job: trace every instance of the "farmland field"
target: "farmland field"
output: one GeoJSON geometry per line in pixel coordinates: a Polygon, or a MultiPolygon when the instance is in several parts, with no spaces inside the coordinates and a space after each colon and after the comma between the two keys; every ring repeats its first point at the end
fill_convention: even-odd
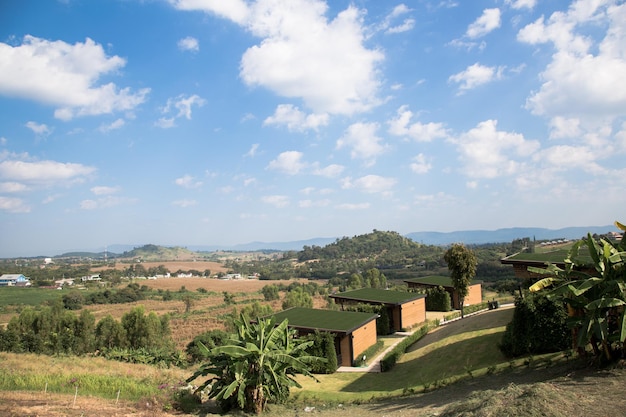
{"type": "MultiPolygon", "coordinates": [[[[112,269],[123,270],[134,264],[140,265],[147,269],[154,267],[158,267],[162,265],[172,273],[174,273],[179,270],[187,271],[190,270],[196,270],[202,272],[208,269],[213,274],[221,272],[227,273],[227,269],[221,263],[212,261],[186,261],[182,260],[180,261],[161,261],[163,262],[154,261],[137,263],[129,262],[116,262],[114,268],[112,269]]],[[[112,268],[109,266],[103,266],[91,269],[96,272],[112,268]]]]}

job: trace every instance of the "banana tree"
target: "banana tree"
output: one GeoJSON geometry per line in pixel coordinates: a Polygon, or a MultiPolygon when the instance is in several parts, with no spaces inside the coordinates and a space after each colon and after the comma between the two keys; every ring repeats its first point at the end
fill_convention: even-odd
{"type": "Polygon", "coordinates": [[[314,342],[297,339],[293,330],[289,330],[287,319],[277,325],[273,319],[259,319],[255,322],[250,322],[244,314],[239,319],[235,320],[236,332],[225,344],[209,351],[203,345],[209,359],[208,363],[200,368],[188,381],[192,381],[201,376],[211,376],[197,389],[202,390],[210,386],[209,397],[215,398],[223,409],[238,408],[248,412],[261,413],[268,402],[279,402],[288,398],[290,386],[301,387],[294,377],[297,373],[313,377],[310,370],[314,363],[324,361],[325,359],[308,355],[306,349],[314,342]]]}
{"type": "MultiPolygon", "coordinates": [[[[614,352],[621,351],[622,356],[626,355],[625,343],[626,337],[626,243],[626,236],[617,242],[605,239],[596,240],[589,233],[586,238],[582,239],[574,244],[565,260],[564,269],[552,264],[543,269],[530,267],[529,271],[549,276],[540,280],[530,287],[530,291],[547,291],[548,297],[557,297],[566,303],[573,331],[573,344],[582,355],[584,348],[590,343],[596,356],[603,355],[606,360],[613,359],[614,352]],[[586,248],[587,259],[580,252],[586,248]]],[[[616,226],[626,232],[626,226],[616,221],[616,226]]]]}

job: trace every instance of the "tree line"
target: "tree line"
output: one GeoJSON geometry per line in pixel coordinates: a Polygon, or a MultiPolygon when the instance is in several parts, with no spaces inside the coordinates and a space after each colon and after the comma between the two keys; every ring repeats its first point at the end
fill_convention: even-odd
{"type": "Polygon", "coordinates": [[[168,315],[158,316],[153,312],[147,313],[142,305],[135,308],[123,315],[119,321],[109,315],[96,322],[94,315],[89,310],[83,310],[78,315],[64,308],[62,302],[56,302],[51,305],[35,309],[27,306],[18,316],[12,317],[5,329],[0,327],[0,351],[22,353],[83,355],[99,353],[104,355],[115,350],[126,350],[165,351],[169,355],[174,353],[174,343],[171,336],[168,315]]]}

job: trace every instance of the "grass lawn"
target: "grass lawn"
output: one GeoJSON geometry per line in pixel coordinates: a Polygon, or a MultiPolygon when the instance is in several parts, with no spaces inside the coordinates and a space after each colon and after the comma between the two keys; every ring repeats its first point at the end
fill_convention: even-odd
{"type": "Polygon", "coordinates": [[[367,401],[371,399],[401,395],[408,392],[417,392],[430,388],[441,386],[458,379],[487,373],[489,369],[501,368],[509,365],[508,360],[502,355],[497,346],[504,332],[506,324],[510,321],[514,310],[510,308],[497,310],[461,320],[439,328],[414,345],[400,360],[390,372],[382,373],[338,373],[318,376],[319,383],[301,376],[298,380],[304,388],[292,390],[295,399],[302,400],[312,399],[331,402],[354,401],[367,401]]]}

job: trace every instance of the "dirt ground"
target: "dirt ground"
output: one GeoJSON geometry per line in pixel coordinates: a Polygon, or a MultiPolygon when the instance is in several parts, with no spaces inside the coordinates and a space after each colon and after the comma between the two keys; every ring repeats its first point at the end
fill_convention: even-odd
{"type": "MultiPolygon", "coordinates": [[[[207,269],[211,271],[211,274],[215,274],[221,272],[227,272],[227,269],[220,262],[206,261],[193,261],[189,260],[187,261],[174,261],[152,262],[142,262],[140,263],[146,270],[153,267],[158,267],[162,265],[171,272],[174,273],[179,270],[187,271],[192,270],[203,272],[207,269]]],[[[128,268],[133,263],[121,262],[116,262],[114,268],[117,270],[123,270],[128,268]]],[[[111,268],[107,266],[93,268],[93,271],[97,272],[111,268]]]]}

